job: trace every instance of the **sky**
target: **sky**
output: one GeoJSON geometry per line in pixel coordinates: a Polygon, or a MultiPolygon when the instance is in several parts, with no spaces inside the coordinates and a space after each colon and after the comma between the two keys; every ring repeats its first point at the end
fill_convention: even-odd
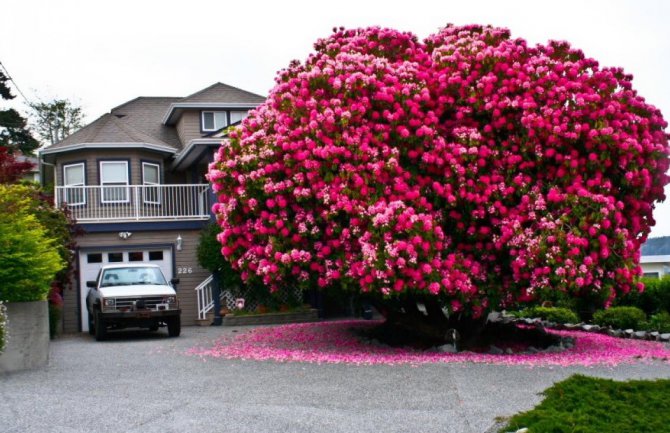
{"type": "MultiPolygon", "coordinates": [[[[218,81],[263,95],[273,87],[275,74],[293,59],[305,60],[317,38],[327,37],[335,26],[355,27],[382,26],[412,32],[422,39],[450,22],[459,25],[476,23],[508,27],[514,37],[521,37],[533,44],[565,39],[604,66],[618,66],[634,76],[633,87],[670,120],[670,2],[663,0],[556,1],[396,0],[279,1],[117,0],[113,2],[65,0],[3,0],[0,9],[0,60],[26,98],[31,101],[66,98],[83,107],[87,123],[136,96],[186,96],[218,81]]],[[[657,205],[654,214],[657,223],[650,236],[670,236],[670,187],[666,187],[667,201],[657,205]]],[[[20,94],[13,104],[20,109],[25,106],[20,94]]]]}

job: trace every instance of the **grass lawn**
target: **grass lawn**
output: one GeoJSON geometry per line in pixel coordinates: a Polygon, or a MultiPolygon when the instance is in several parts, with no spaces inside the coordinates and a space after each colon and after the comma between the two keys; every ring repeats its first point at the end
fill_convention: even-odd
{"type": "Polygon", "coordinates": [[[545,399],[533,410],[515,415],[501,432],[513,431],[526,426],[530,433],[601,433],[606,432],[617,433],[670,432],[670,380],[643,381],[639,380],[623,382],[577,375],[558,383],[544,391],[545,399]]]}

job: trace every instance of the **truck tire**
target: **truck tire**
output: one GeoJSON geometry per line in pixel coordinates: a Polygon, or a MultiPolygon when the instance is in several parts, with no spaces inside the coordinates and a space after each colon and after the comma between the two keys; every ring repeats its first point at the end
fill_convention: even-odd
{"type": "Polygon", "coordinates": [[[101,312],[97,311],[95,314],[95,339],[98,341],[104,341],[106,338],[106,329],[103,317],[101,312]]]}
{"type": "Polygon", "coordinates": [[[167,322],[168,332],[169,337],[177,337],[180,335],[181,327],[180,316],[170,318],[167,322]]]}

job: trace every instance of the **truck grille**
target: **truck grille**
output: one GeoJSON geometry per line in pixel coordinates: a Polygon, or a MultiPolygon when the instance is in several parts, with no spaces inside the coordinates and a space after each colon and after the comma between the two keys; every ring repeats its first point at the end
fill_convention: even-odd
{"type": "Polygon", "coordinates": [[[116,309],[130,311],[146,309],[153,310],[157,310],[156,306],[163,303],[163,297],[144,297],[122,298],[116,298],[116,309]]]}

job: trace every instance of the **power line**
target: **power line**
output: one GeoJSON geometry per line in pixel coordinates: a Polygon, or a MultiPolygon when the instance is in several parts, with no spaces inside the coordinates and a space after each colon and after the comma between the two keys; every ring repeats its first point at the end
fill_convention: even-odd
{"type": "Polygon", "coordinates": [[[30,101],[28,99],[11,76],[9,72],[2,62],[0,60],[0,66],[4,71],[5,75],[7,76],[8,80],[12,82],[15,88],[28,105],[30,105],[30,101]]]}

